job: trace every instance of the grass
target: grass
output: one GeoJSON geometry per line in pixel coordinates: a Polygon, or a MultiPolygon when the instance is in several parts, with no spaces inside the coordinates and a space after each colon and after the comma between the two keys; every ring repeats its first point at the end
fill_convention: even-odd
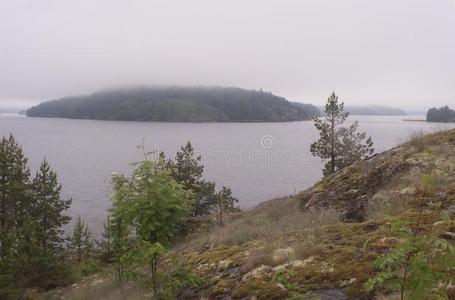
{"type": "Polygon", "coordinates": [[[59,299],[78,300],[99,300],[97,299],[115,300],[132,299],[130,300],[143,299],[150,299],[150,297],[146,297],[147,293],[140,285],[133,282],[126,283],[121,287],[116,286],[114,280],[110,278],[94,277],[92,276],[81,283],[73,285],[68,288],[53,290],[47,293],[41,294],[34,299],[41,300],[55,300],[59,299]]]}
{"type": "Polygon", "coordinates": [[[338,215],[333,211],[322,211],[318,213],[312,212],[302,212],[296,199],[289,197],[285,198],[275,199],[262,204],[256,208],[245,213],[245,215],[232,221],[223,227],[215,229],[213,233],[209,235],[209,242],[216,246],[222,244],[227,245],[238,244],[246,241],[255,240],[260,240],[268,242],[276,241],[280,237],[284,235],[327,224],[332,224],[338,222],[338,215]]]}

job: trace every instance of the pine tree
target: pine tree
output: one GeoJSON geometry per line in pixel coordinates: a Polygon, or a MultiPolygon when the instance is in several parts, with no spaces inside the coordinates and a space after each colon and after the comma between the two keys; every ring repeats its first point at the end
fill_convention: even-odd
{"type": "Polygon", "coordinates": [[[32,182],[33,206],[32,214],[37,226],[36,230],[37,232],[36,236],[42,248],[54,252],[62,248],[62,244],[64,240],[62,227],[69,222],[70,218],[62,213],[70,207],[72,199],[62,199],[61,194],[62,187],[57,183],[57,175],[51,168],[46,159],[41,164],[32,182]]]}
{"type": "Polygon", "coordinates": [[[323,172],[325,176],[328,176],[360,159],[364,158],[374,153],[373,143],[370,137],[366,138],[366,133],[361,133],[357,132],[358,126],[358,122],[356,121],[348,127],[341,127],[350,113],[344,112],[344,103],[338,101],[338,96],[332,93],[328,100],[322,117],[313,118],[315,127],[319,131],[320,139],[312,144],[310,150],[313,155],[321,157],[326,163],[323,172]]]}
{"type": "Polygon", "coordinates": [[[172,169],[173,176],[177,182],[181,183],[187,190],[191,190],[196,183],[201,179],[203,172],[203,167],[201,164],[201,156],[196,156],[195,158],[194,150],[190,142],[187,142],[186,146],[182,146],[180,151],[176,153],[175,161],[173,163],[172,169]]]}
{"type": "Polygon", "coordinates": [[[105,243],[104,241],[104,246],[106,250],[106,254],[108,258],[109,258],[111,254],[112,240],[111,224],[110,215],[108,215],[106,219],[106,221],[103,225],[104,229],[103,236],[105,243]]]}
{"type": "Polygon", "coordinates": [[[223,186],[221,191],[219,191],[216,195],[215,199],[216,207],[216,212],[219,224],[222,226],[224,225],[223,219],[223,215],[227,212],[232,212],[237,211],[240,209],[235,205],[238,203],[238,199],[237,199],[232,196],[232,192],[230,188],[223,186]]]}
{"type": "Polygon", "coordinates": [[[12,244],[15,240],[14,235],[20,234],[18,229],[28,222],[30,217],[29,212],[30,201],[29,184],[30,171],[27,166],[27,159],[24,155],[21,148],[16,142],[11,134],[9,138],[3,137],[0,141],[0,258],[6,257],[10,251],[12,244]]]}
{"type": "Polygon", "coordinates": [[[202,177],[204,168],[201,162],[201,156],[195,156],[194,149],[189,141],[186,145],[181,147],[181,151],[177,152],[174,161],[168,161],[167,166],[171,171],[172,175],[177,182],[183,185],[186,190],[194,193],[195,199],[193,206],[193,216],[200,216],[209,214],[214,204],[215,194],[215,184],[211,182],[203,180],[202,177]]]}
{"type": "Polygon", "coordinates": [[[82,260],[90,255],[93,248],[93,240],[92,235],[88,227],[84,221],[79,217],[78,217],[71,236],[68,239],[68,247],[73,254],[77,259],[78,262],[81,262],[82,260]]]}
{"type": "Polygon", "coordinates": [[[48,287],[53,285],[53,278],[67,279],[70,273],[62,258],[62,232],[61,227],[68,222],[69,218],[63,215],[63,211],[69,207],[71,200],[60,200],[60,192],[61,188],[58,184],[56,175],[50,168],[48,163],[44,161],[33,182],[30,181],[30,174],[25,157],[20,146],[16,142],[12,136],[0,139],[0,275],[4,275],[11,280],[10,287],[22,289],[28,287],[48,287]]]}

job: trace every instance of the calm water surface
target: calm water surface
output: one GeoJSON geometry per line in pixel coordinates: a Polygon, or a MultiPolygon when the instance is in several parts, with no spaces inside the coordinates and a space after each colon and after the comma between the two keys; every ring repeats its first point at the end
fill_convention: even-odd
{"type": "MultiPolygon", "coordinates": [[[[202,157],[205,167],[205,178],[216,182],[218,187],[225,185],[231,187],[235,196],[240,200],[241,207],[248,208],[262,201],[289,194],[308,188],[321,177],[321,161],[311,156],[309,152],[310,144],[318,137],[311,121],[280,123],[160,123],[78,120],[41,118],[28,118],[16,115],[2,115],[0,119],[0,136],[12,133],[23,147],[33,171],[37,168],[42,159],[46,157],[57,172],[63,187],[64,196],[73,198],[73,203],[69,213],[74,217],[79,215],[87,221],[95,232],[99,231],[106,215],[106,210],[110,207],[109,192],[109,179],[112,172],[127,173],[131,171],[130,163],[141,159],[142,155],[136,146],[144,143],[147,149],[161,151],[173,156],[180,146],[189,140],[202,157]]],[[[423,119],[423,116],[354,116],[360,123],[360,128],[372,136],[377,151],[386,150],[405,140],[413,132],[422,130],[428,132],[435,130],[449,128],[449,125],[437,125],[429,123],[413,121],[403,121],[403,119],[423,119]]]]}

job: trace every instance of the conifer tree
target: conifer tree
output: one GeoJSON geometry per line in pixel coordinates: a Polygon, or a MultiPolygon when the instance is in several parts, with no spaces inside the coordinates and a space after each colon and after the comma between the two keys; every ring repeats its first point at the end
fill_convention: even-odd
{"type": "Polygon", "coordinates": [[[173,177],[178,183],[182,184],[185,189],[194,193],[195,199],[193,206],[193,216],[199,216],[208,214],[210,212],[215,200],[215,184],[211,182],[203,180],[202,178],[204,167],[201,163],[201,156],[195,156],[194,149],[189,141],[186,145],[181,147],[181,151],[177,152],[174,161],[170,160],[167,164],[169,170],[170,169],[173,177]]]}
{"type": "Polygon", "coordinates": [[[232,192],[230,188],[223,186],[221,190],[216,194],[215,198],[216,208],[216,212],[219,224],[222,226],[224,225],[223,219],[223,215],[227,212],[232,212],[237,211],[240,209],[235,205],[238,203],[238,199],[237,199],[232,196],[232,192]]]}
{"type": "Polygon", "coordinates": [[[106,219],[106,221],[103,226],[104,228],[103,237],[105,241],[104,244],[106,251],[107,258],[108,256],[109,258],[111,254],[112,240],[111,224],[110,215],[108,215],[106,219]]]}
{"type": "Polygon", "coordinates": [[[175,159],[172,166],[172,173],[175,180],[183,185],[187,190],[191,190],[197,182],[201,179],[203,172],[204,167],[201,164],[201,156],[196,156],[195,158],[194,150],[189,140],[186,145],[181,147],[181,151],[177,152],[175,159]]]}
{"type": "Polygon", "coordinates": [[[68,222],[69,218],[63,215],[63,211],[69,207],[71,200],[61,200],[60,195],[61,188],[57,181],[57,176],[50,168],[48,162],[44,161],[34,179],[30,182],[30,172],[27,166],[27,161],[20,147],[12,136],[0,139],[0,275],[12,281],[8,284],[13,288],[40,287],[48,287],[53,285],[52,281],[58,277],[63,280],[69,276],[69,270],[62,259],[61,252],[62,240],[61,236],[62,232],[61,227],[68,222]]]}
{"type": "Polygon", "coordinates": [[[62,244],[64,240],[62,227],[69,222],[70,218],[62,213],[70,207],[72,199],[62,199],[61,194],[62,187],[57,181],[57,175],[51,168],[47,160],[43,160],[32,182],[33,206],[33,218],[36,223],[36,237],[43,249],[53,252],[62,248],[62,244]]]}
{"type": "Polygon", "coordinates": [[[85,222],[79,217],[78,217],[71,236],[68,238],[69,244],[68,242],[68,247],[73,254],[77,259],[78,262],[81,262],[82,260],[90,255],[93,248],[93,239],[92,234],[89,229],[85,222]]]}
{"type": "Polygon", "coordinates": [[[313,118],[315,127],[319,132],[320,136],[319,140],[315,142],[311,145],[310,152],[315,156],[321,157],[326,163],[323,172],[325,176],[328,176],[360,159],[367,157],[374,153],[373,143],[371,137],[366,138],[366,133],[361,133],[357,132],[358,126],[358,122],[356,121],[348,127],[341,126],[346,120],[350,113],[344,112],[344,103],[338,101],[338,96],[332,93],[328,100],[322,117],[313,118]]]}
{"type": "Polygon", "coordinates": [[[12,244],[15,240],[14,235],[20,234],[19,231],[30,217],[29,212],[30,201],[29,184],[30,171],[27,166],[27,161],[20,146],[16,142],[11,134],[9,138],[3,137],[0,141],[0,258],[6,257],[10,251],[12,244]]]}

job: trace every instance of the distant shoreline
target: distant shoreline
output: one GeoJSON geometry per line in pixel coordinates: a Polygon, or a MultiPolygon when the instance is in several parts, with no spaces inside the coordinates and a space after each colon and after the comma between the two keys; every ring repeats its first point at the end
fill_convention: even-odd
{"type": "Polygon", "coordinates": [[[426,122],[424,123],[428,122],[424,119],[403,119],[403,121],[408,122],[426,122]]]}

